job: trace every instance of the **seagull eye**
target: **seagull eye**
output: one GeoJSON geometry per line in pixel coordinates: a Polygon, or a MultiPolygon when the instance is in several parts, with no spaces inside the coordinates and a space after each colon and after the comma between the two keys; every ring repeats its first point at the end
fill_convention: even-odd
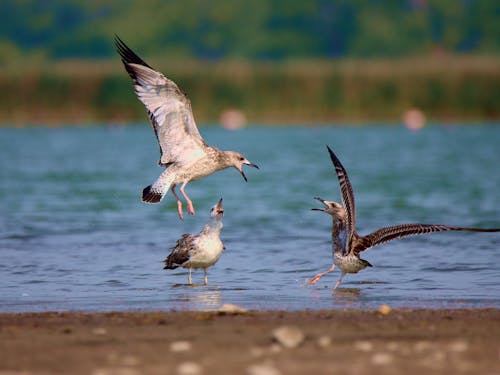
{"type": "Polygon", "coordinates": [[[240,157],[239,160],[242,161],[245,159],[242,157],[240,157]]]}

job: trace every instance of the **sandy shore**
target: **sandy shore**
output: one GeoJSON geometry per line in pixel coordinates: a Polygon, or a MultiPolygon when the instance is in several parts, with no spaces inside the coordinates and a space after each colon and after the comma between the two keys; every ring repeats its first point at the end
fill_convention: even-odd
{"type": "Polygon", "coordinates": [[[393,310],[386,314],[376,311],[349,311],[249,312],[234,314],[211,312],[84,313],[50,313],[0,314],[0,374],[144,374],[242,374],[257,375],[294,374],[433,374],[437,373],[458,374],[500,374],[500,309],[475,309],[471,310],[393,310]],[[295,327],[298,332],[296,347],[287,348],[288,341],[278,342],[272,331],[281,326],[295,327]]]}

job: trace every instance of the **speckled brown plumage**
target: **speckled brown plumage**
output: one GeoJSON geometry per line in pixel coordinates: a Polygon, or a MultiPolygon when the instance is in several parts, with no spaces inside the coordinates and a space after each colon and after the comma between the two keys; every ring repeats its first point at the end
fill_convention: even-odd
{"type": "Polygon", "coordinates": [[[318,198],[326,207],[321,209],[313,209],[326,212],[332,216],[332,247],[334,262],[328,270],[317,275],[307,282],[314,285],[322,276],[333,271],[337,265],[342,271],[342,275],[335,285],[334,289],[339,286],[345,273],[356,273],[372,264],[359,257],[360,253],[372,247],[395,239],[435,232],[450,231],[495,232],[499,233],[500,229],[485,229],[443,225],[439,224],[423,224],[419,223],[403,224],[382,228],[364,236],[360,236],[355,229],[356,218],[354,193],[346,171],[342,164],[332,150],[327,146],[328,151],[339,181],[342,200],[342,205],[336,202],[328,201],[318,198]]]}
{"type": "Polygon", "coordinates": [[[161,73],[155,70],[129,48],[121,39],[115,36],[115,45],[127,72],[133,81],[135,93],[140,101],[145,105],[158,142],[160,147],[160,156],[159,165],[167,168],[154,183],[143,189],[142,201],[148,203],[159,203],[170,189],[177,202],[178,215],[183,220],[183,210],[182,203],[175,191],[177,184],[182,184],[180,190],[187,203],[187,210],[189,214],[194,215],[194,206],[184,189],[189,182],[201,179],[220,170],[232,167],[236,168],[246,181],[247,179],[243,171],[243,165],[259,168],[249,161],[242,154],[232,151],[223,151],[208,145],[201,136],[195,122],[189,98],[175,83],[167,78],[161,73]]]}

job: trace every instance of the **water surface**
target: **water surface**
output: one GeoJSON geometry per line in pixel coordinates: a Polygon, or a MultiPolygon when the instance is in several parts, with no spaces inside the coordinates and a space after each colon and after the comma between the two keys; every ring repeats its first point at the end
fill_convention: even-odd
{"type": "MultiPolygon", "coordinates": [[[[432,126],[414,134],[401,127],[377,126],[345,127],[253,127],[233,132],[214,127],[200,128],[207,141],[221,148],[239,150],[262,169],[247,169],[248,183],[244,182],[236,170],[225,170],[187,187],[198,213],[182,222],[176,216],[175,202],[170,194],[159,206],[140,203],[140,191],[160,174],[157,145],[149,124],[125,127],[0,128],[0,311],[108,311],[214,309],[227,302],[251,309],[314,309],[375,308],[384,302],[395,307],[500,307],[500,234],[446,232],[396,241],[369,250],[362,256],[375,266],[345,278],[341,288],[332,296],[331,288],[339,276],[338,271],[324,277],[316,286],[306,287],[304,281],[331,266],[330,216],[309,209],[318,205],[313,196],[339,201],[338,184],[324,144],[332,146],[348,171],[356,194],[358,232],[365,234],[380,227],[406,222],[438,223],[479,227],[500,227],[500,126],[432,126]],[[227,249],[217,264],[209,270],[209,286],[186,286],[186,270],[163,271],[161,261],[182,233],[198,231],[206,223],[209,209],[223,196],[226,212],[222,237],[227,249]]],[[[196,282],[204,280],[202,270],[193,274],[196,282]]]]}

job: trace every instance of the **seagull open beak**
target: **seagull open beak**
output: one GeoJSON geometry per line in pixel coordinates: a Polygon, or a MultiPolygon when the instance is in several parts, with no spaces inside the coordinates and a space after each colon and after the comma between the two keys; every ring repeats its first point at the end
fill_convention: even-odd
{"type": "MultiPolygon", "coordinates": [[[[253,167],[257,169],[259,169],[259,168],[256,164],[252,163],[249,161],[245,159],[242,164],[247,165],[253,167]]],[[[242,168],[238,170],[239,171],[246,182],[248,182],[247,178],[242,168]]]]}
{"type": "Polygon", "coordinates": [[[252,163],[247,160],[245,160],[243,164],[248,165],[257,169],[259,169],[259,168],[256,164],[252,163]]]}
{"type": "Polygon", "coordinates": [[[219,214],[223,215],[224,211],[223,204],[222,206],[223,199],[221,198],[218,203],[215,209],[216,209],[216,213],[219,214]]]}
{"type": "MultiPolygon", "coordinates": [[[[319,197],[315,197],[313,198],[321,202],[327,207],[328,207],[325,202],[325,200],[319,197]]],[[[325,208],[312,208],[311,210],[321,211],[324,212],[325,210],[325,208]]]]}

